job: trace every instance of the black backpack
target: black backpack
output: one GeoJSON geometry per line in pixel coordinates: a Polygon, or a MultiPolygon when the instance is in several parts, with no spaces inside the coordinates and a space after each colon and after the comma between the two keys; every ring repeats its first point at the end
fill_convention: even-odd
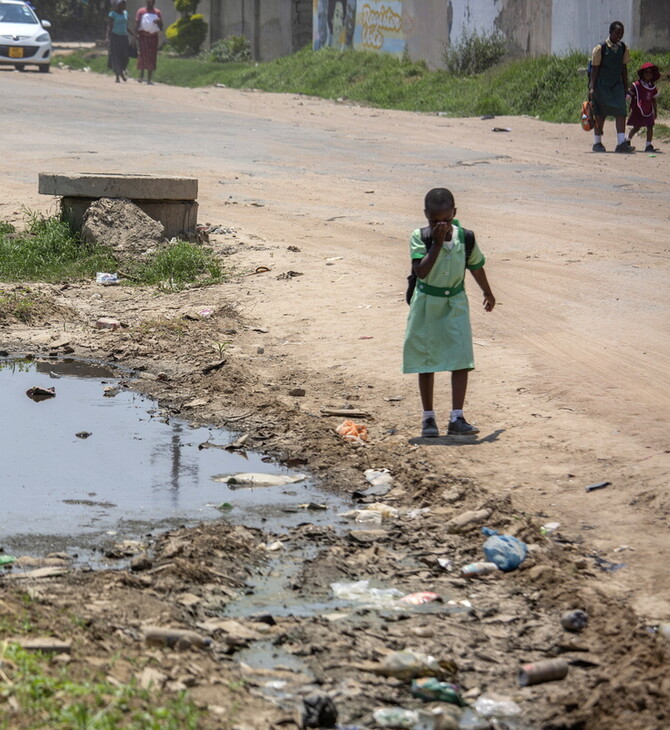
{"type": "MultiPolygon", "coordinates": [[[[467,263],[474,248],[475,244],[475,233],[471,230],[458,227],[463,233],[463,239],[465,247],[465,266],[467,269],[467,263]]],[[[417,277],[412,268],[407,280],[406,301],[409,305],[416,286],[417,277]]],[[[428,252],[433,244],[430,226],[421,228],[421,237],[422,241],[426,247],[426,252],[428,252]]]]}

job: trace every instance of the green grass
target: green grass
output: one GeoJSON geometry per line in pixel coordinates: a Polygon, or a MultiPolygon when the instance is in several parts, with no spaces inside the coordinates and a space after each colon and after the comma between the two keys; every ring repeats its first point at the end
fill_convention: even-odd
{"type": "MultiPolygon", "coordinates": [[[[153,285],[172,290],[179,290],[194,284],[202,286],[220,281],[223,277],[221,266],[208,249],[183,241],[161,248],[141,262],[119,263],[111,250],[103,246],[93,246],[82,242],[70,229],[66,223],[55,217],[45,218],[29,213],[25,231],[16,233],[10,225],[0,223],[0,281],[34,281],[57,282],[81,279],[93,280],[99,271],[115,272],[122,265],[130,283],[153,285]]],[[[34,301],[29,292],[12,292],[0,291],[0,311],[11,309],[19,319],[27,319],[34,301]]]]}
{"type": "Polygon", "coordinates": [[[194,730],[199,727],[201,711],[182,693],[166,699],[159,698],[150,690],[144,690],[133,684],[117,686],[105,680],[92,677],[90,669],[82,673],[83,677],[72,677],[69,668],[54,668],[46,657],[25,651],[15,644],[0,644],[0,667],[11,683],[3,681],[0,685],[0,726],[1,730],[49,728],[53,730],[115,730],[120,727],[134,730],[194,730]],[[8,704],[10,698],[19,708],[19,714],[13,717],[8,704]]]}
{"type": "MultiPolygon", "coordinates": [[[[565,57],[548,56],[507,61],[475,76],[459,77],[442,70],[430,71],[425,64],[382,54],[326,49],[317,52],[306,50],[266,63],[214,63],[160,54],[155,80],[179,86],[200,87],[220,83],[233,88],[254,88],[272,92],[298,93],[336,99],[341,98],[377,107],[446,114],[450,116],[509,115],[525,114],[554,122],[577,122],[582,101],[586,98],[586,54],[573,53],[565,57]]],[[[60,61],[73,68],[90,67],[92,71],[108,74],[106,56],[89,53],[65,57],[60,61]]],[[[642,61],[651,60],[662,69],[670,69],[670,54],[644,54],[632,51],[631,76],[642,61]]],[[[663,116],[670,114],[670,86],[663,79],[659,84],[659,110],[663,116]]]]}

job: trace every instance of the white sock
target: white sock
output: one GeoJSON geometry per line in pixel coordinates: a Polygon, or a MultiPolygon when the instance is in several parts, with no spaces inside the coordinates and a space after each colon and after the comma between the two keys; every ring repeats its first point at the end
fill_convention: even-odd
{"type": "Polygon", "coordinates": [[[594,143],[596,144],[601,143],[602,139],[602,135],[594,135],[594,143]]]}
{"type": "Polygon", "coordinates": [[[653,147],[653,143],[650,141],[646,141],[646,148],[653,147]]]}
{"type": "Polygon", "coordinates": [[[626,137],[625,133],[617,133],[617,143],[620,144],[624,142],[626,138],[626,137]]]}
{"type": "Polygon", "coordinates": [[[432,410],[428,411],[423,411],[423,415],[422,420],[424,423],[428,418],[432,418],[435,419],[435,412],[432,410]]]}
{"type": "Polygon", "coordinates": [[[458,419],[456,418],[463,417],[463,411],[462,409],[458,409],[456,410],[452,410],[450,413],[450,422],[454,422],[454,421],[458,419]]]}

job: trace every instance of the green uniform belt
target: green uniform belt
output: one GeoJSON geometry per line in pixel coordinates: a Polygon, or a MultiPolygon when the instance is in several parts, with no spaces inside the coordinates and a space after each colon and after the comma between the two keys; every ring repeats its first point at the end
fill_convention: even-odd
{"type": "Polygon", "coordinates": [[[428,295],[440,297],[450,297],[456,295],[464,290],[464,283],[462,279],[460,283],[450,288],[440,288],[429,285],[422,281],[417,281],[417,289],[421,292],[428,295]]]}

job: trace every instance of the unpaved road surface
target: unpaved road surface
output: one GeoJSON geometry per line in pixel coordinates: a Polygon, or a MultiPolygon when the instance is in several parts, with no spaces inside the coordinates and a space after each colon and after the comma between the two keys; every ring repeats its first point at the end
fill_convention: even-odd
{"type": "MultiPolygon", "coordinates": [[[[370,109],[303,97],[214,88],[195,90],[123,84],[85,73],[57,70],[48,76],[0,71],[2,130],[0,219],[21,223],[23,208],[55,213],[58,202],[37,195],[37,172],[119,172],[198,177],[200,220],[225,229],[210,240],[235,275],[219,287],[157,298],[133,288],[99,289],[88,283],[43,289],[65,314],[24,325],[8,321],[0,332],[0,341],[11,353],[42,352],[66,330],[76,355],[109,358],[169,374],[170,384],[147,380],[140,386],[176,408],[199,396],[205,401],[187,416],[248,431],[255,446],[283,456],[302,456],[325,482],[348,492],[363,486],[362,469],[388,466],[398,477],[397,505],[431,507],[435,518],[404,524],[391,548],[410,552],[435,547],[465,550],[442,533],[443,521],[461,511],[489,505],[492,523],[540,545],[533,565],[478,596],[512,601],[515,579],[532,610],[517,595],[497,627],[476,629],[503,642],[487,654],[463,644],[478,685],[513,694],[516,650],[528,658],[556,641],[549,626],[519,631],[512,623],[529,609],[534,618],[559,615],[575,595],[601,623],[587,641],[599,656],[576,684],[556,683],[549,692],[527,689],[529,727],[624,727],[666,727],[669,689],[658,670],[659,650],[644,627],[670,619],[670,582],[667,569],[670,445],[668,441],[670,318],[668,313],[670,189],[667,154],[592,155],[590,138],[575,125],[552,125],[526,118],[458,119],[370,109]],[[475,230],[499,306],[484,314],[473,282],[469,283],[477,368],[471,377],[465,415],[482,429],[476,442],[419,439],[420,406],[414,377],[400,373],[408,234],[421,223],[423,194],[433,186],[447,186],[455,193],[460,221],[475,230]],[[371,412],[369,447],[354,450],[332,434],[338,420],[319,418],[319,408],[348,405],[371,412]],[[202,304],[220,313],[209,322],[195,322],[177,336],[169,323],[202,304]],[[199,372],[212,357],[211,342],[226,340],[227,370],[206,379],[199,372]],[[132,329],[124,336],[94,331],[91,324],[100,315],[117,316],[132,329]],[[539,537],[540,524],[560,521],[561,549],[539,537]],[[456,504],[443,501],[444,487],[464,485],[456,504]],[[614,573],[599,568],[596,559],[626,564],[614,573]],[[586,494],[585,485],[607,479],[609,488],[586,494]],[[288,395],[296,387],[306,390],[303,398],[288,395]],[[492,673],[475,665],[490,660],[492,673]]],[[[322,566],[321,588],[343,572],[355,577],[392,569],[392,549],[366,547],[367,571],[357,549],[333,545],[322,566]]],[[[447,426],[450,380],[437,375],[437,423],[447,426]]],[[[439,587],[441,578],[424,570],[407,589],[439,587]]],[[[346,660],[335,653],[325,675],[340,678],[346,660]]],[[[360,722],[366,709],[338,686],[360,722]]],[[[607,123],[605,144],[613,149],[614,129],[607,123]]],[[[472,531],[470,560],[482,539],[472,531]]],[[[302,640],[319,643],[304,625],[302,640]]]]}

